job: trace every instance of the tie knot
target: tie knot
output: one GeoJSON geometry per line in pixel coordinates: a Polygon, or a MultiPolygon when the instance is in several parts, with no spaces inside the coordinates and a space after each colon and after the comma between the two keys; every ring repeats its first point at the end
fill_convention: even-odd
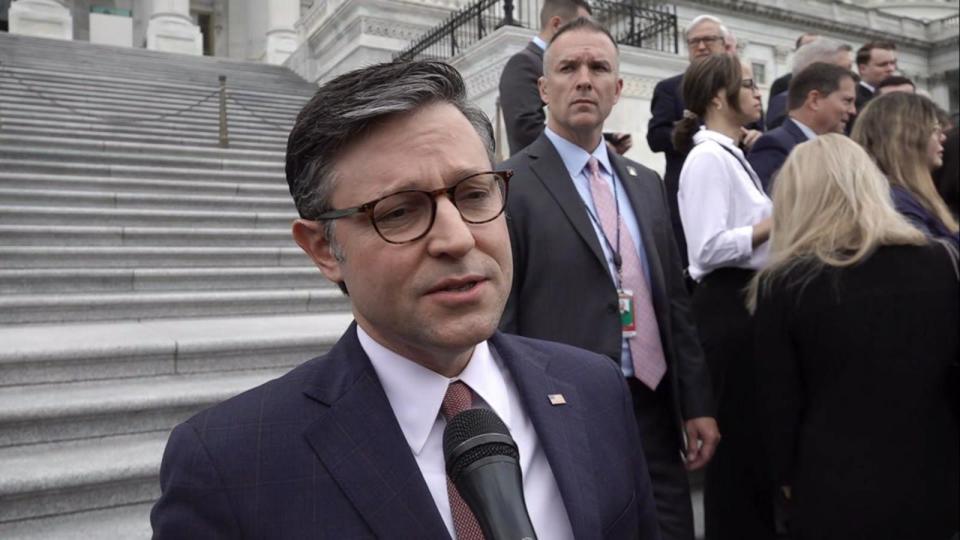
{"type": "Polygon", "coordinates": [[[448,420],[462,412],[473,407],[473,395],[471,389],[466,384],[461,381],[455,381],[449,385],[441,405],[441,414],[448,420]]]}
{"type": "Polygon", "coordinates": [[[587,165],[588,170],[592,176],[598,175],[600,170],[598,161],[596,157],[590,156],[588,160],[587,165]]]}

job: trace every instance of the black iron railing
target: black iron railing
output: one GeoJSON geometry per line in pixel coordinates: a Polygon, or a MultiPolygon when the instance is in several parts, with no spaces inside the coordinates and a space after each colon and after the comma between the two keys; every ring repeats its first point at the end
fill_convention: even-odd
{"type": "MultiPolygon", "coordinates": [[[[509,25],[538,30],[541,0],[478,0],[454,13],[438,26],[430,30],[394,57],[399,60],[430,59],[445,60],[459,55],[471,46],[502,26],[509,25]]],[[[595,0],[591,3],[594,18],[608,28],[619,44],[675,53],[678,51],[678,36],[675,9],[671,6],[635,0],[622,2],[595,0]]]]}

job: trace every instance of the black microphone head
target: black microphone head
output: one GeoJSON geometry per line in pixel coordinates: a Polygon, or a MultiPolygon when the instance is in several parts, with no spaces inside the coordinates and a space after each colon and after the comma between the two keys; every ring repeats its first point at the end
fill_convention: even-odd
{"type": "Polygon", "coordinates": [[[491,409],[475,408],[463,411],[449,420],[444,431],[443,446],[447,472],[454,484],[464,469],[480,459],[493,456],[504,456],[519,461],[519,454],[516,444],[510,436],[507,426],[491,409]]]}

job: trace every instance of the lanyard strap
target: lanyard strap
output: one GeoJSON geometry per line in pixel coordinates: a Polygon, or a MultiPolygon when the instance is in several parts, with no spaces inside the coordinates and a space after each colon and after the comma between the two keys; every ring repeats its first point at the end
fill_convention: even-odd
{"type": "MultiPolygon", "coordinates": [[[[619,199],[617,188],[617,181],[616,176],[611,174],[611,178],[613,185],[613,191],[616,215],[616,246],[613,245],[608,238],[599,219],[587,204],[583,201],[584,207],[592,221],[596,224],[601,236],[613,255],[613,262],[617,273],[616,282],[617,287],[622,281],[622,258],[620,254],[620,222],[619,199]]],[[[588,191],[589,189],[590,178],[588,178],[588,191]]],[[[597,201],[594,201],[595,206],[597,201]]]]}
{"type": "Polygon", "coordinates": [[[746,173],[752,184],[761,194],[766,195],[763,190],[754,172],[743,163],[740,159],[731,149],[716,141],[713,141],[721,148],[732,156],[746,173]]]}

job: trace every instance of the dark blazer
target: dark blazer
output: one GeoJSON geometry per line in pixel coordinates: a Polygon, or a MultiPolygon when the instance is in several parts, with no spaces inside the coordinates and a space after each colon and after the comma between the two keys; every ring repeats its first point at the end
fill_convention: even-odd
{"type": "Polygon", "coordinates": [[[675,123],[681,119],[685,107],[681,91],[683,73],[660,81],[655,85],[651,106],[651,117],[648,123],[647,136],[648,145],[653,152],[665,152],[666,166],[663,180],[666,187],[670,223],[680,255],[682,268],[687,266],[687,257],[686,242],[679,213],[677,197],[679,186],[679,179],[685,157],[685,155],[675,150],[672,141],[672,135],[675,123]]]}
{"type": "Polygon", "coordinates": [[[787,90],[770,97],[768,109],[766,117],[766,129],[771,130],[781,126],[787,117],[788,94],[787,90]]]}
{"type": "Polygon", "coordinates": [[[774,175],[778,172],[792,150],[796,145],[808,140],[806,136],[792,119],[787,118],[780,127],[767,132],[756,141],[746,157],[763,184],[765,191],[771,192],[774,175]]]}
{"type": "MultiPolygon", "coordinates": [[[[771,85],[769,93],[770,98],[782,92],[786,92],[789,88],[789,84],[792,79],[792,73],[788,72],[775,80],[771,85]]],[[[770,109],[768,99],[768,110],[770,109]]]]}
{"type": "Polygon", "coordinates": [[[545,121],[544,103],[541,99],[538,88],[538,80],[543,72],[543,51],[532,40],[525,48],[511,57],[505,66],[500,78],[499,85],[500,103],[502,108],[510,152],[512,156],[534,141],[544,131],[545,121]]]}
{"type": "Polygon", "coordinates": [[[862,84],[858,83],[856,86],[856,94],[855,105],[858,114],[862,109],[875,95],[875,93],[871,91],[862,84]]]}
{"type": "Polygon", "coordinates": [[[956,233],[952,233],[943,222],[932,212],[922,205],[915,195],[905,188],[895,184],[891,189],[891,197],[898,212],[902,215],[914,226],[930,238],[946,240],[952,242],[955,246],[960,244],[960,236],[956,233]]]}
{"type": "Polygon", "coordinates": [[[769,289],[761,289],[755,317],[757,387],[770,461],[780,485],[793,485],[791,538],[798,540],[852,540],[948,539],[957,531],[960,500],[958,427],[953,411],[959,397],[949,385],[951,365],[958,359],[958,283],[950,257],[941,244],[921,246],[883,246],[863,262],[849,267],[824,269],[806,283],[797,280],[807,268],[801,267],[774,281],[769,289]]]}
{"type": "MultiPolygon", "coordinates": [[[[622,343],[617,294],[600,245],[585,208],[558,153],[545,134],[537,141],[500,166],[515,171],[510,187],[507,220],[512,242],[514,265],[514,284],[500,327],[507,332],[566,343],[604,354],[619,367],[622,343]]],[[[667,375],[673,390],[673,410],[677,421],[702,416],[715,416],[709,376],[697,335],[690,318],[688,297],[683,281],[678,253],[670,229],[665,190],[656,173],[635,162],[611,153],[610,160],[625,188],[636,215],[649,266],[654,307],[668,366],[667,375]]]]}
{"type": "MultiPolygon", "coordinates": [[[[162,461],[160,476],[162,495],[150,515],[155,538],[389,538],[431,539],[450,538],[369,359],[360,347],[354,324],[327,355],[310,360],[285,375],[202,412],[173,430],[162,461]]],[[[649,480],[633,415],[630,395],[620,373],[605,359],[585,350],[495,333],[489,343],[509,371],[546,454],[577,538],[659,538],[649,480]],[[562,392],[567,404],[552,407],[547,395],[562,392]]]]}

